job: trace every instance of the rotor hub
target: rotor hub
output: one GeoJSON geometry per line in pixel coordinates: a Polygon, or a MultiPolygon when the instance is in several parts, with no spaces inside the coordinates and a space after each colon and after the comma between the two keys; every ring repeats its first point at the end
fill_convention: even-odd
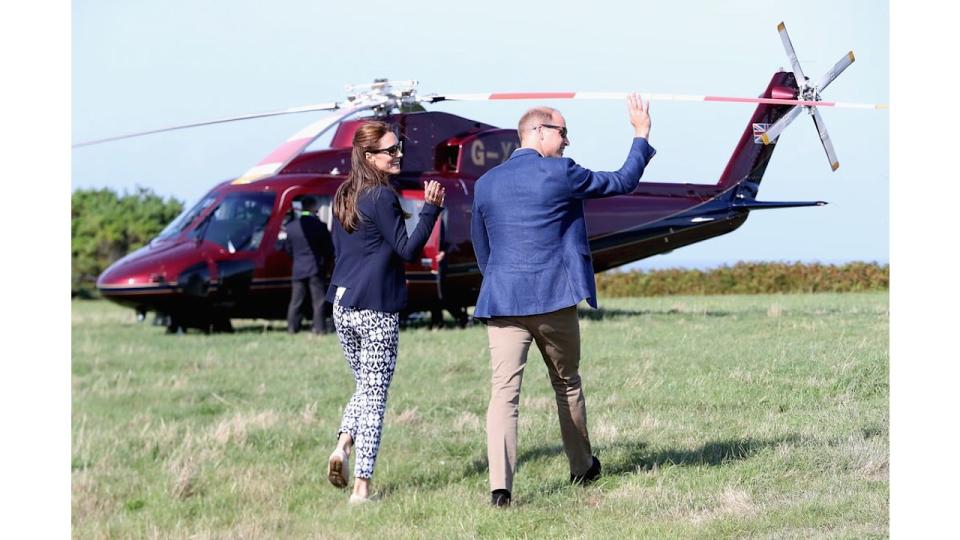
{"type": "Polygon", "coordinates": [[[366,104],[375,104],[372,109],[377,116],[384,116],[397,109],[402,110],[412,109],[418,105],[417,90],[418,81],[414,80],[398,81],[391,81],[387,79],[375,79],[373,83],[367,84],[349,84],[345,86],[348,102],[355,105],[366,104]]]}
{"type": "Polygon", "coordinates": [[[800,94],[801,100],[806,101],[821,101],[822,99],[816,86],[812,86],[805,83],[800,90],[800,94]]]}

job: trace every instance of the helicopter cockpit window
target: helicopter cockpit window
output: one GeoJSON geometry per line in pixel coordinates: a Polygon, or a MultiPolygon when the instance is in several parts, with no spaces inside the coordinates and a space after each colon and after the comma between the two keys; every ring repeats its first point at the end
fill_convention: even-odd
{"type": "Polygon", "coordinates": [[[197,230],[198,235],[205,240],[224,247],[231,253],[239,251],[252,251],[258,249],[263,238],[265,228],[273,209],[275,194],[267,192],[239,193],[228,195],[197,230]]]}
{"type": "Polygon", "coordinates": [[[172,237],[179,233],[189,225],[198,215],[216,201],[216,196],[209,196],[200,200],[197,204],[190,208],[185,210],[166,227],[159,233],[156,239],[161,240],[172,237]]]}

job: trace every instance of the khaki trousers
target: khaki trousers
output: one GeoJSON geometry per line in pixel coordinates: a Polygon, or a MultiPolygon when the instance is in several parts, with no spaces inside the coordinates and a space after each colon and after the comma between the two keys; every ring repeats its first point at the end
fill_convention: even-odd
{"type": "Polygon", "coordinates": [[[555,312],[528,316],[490,318],[487,325],[492,369],[491,397],[487,414],[487,434],[490,486],[491,491],[498,489],[512,490],[513,475],[517,465],[517,430],[521,382],[530,344],[534,340],[544,359],[555,394],[563,444],[572,474],[581,475],[586,473],[592,464],[592,452],[588,434],[585,402],[579,373],[580,339],[576,305],[555,312]]]}

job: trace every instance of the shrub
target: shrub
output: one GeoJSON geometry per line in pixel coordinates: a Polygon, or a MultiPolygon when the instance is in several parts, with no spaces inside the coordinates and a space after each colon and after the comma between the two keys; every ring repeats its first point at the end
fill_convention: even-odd
{"type": "Polygon", "coordinates": [[[622,272],[617,270],[596,275],[598,294],[609,297],[733,294],[824,292],[850,292],[887,290],[889,286],[889,264],[881,265],[874,262],[853,262],[840,265],[828,265],[816,263],[753,263],[741,262],[731,266],[725,265],[711,270],[679,269],[622,272]]]}
{"type": "Polygon", "coordinates": [[[157,234],[183,210],[183,203],[173,198],[164,199],[145,188],[137,188],[134,193],[119,195],[110,188],[98,189],[81,189],[73,192],[71,209],[72,257],[71,296],[90,297],[95,293],[95,282],[97,277],[107,266],[127,253],[144,245],[157,234]]]}

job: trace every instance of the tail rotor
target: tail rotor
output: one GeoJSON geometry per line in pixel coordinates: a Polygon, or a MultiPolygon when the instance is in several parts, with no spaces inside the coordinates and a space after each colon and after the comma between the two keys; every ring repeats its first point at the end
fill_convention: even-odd
{"type": "MultiPolygon", "coordinates": [[[[855,58],[852,50],[843,56],[832,68],[825,73],[817,84],[812,85],[804,74],[798,60],[793,46],[783,22],[778,25],[778,30],[787,56],[790,61],[799,91],[798,100],[805,102],[822,102],[821,92],[831,83],[848,67],[854,62],[855,58]]],[[[767,130],[761,138],[764,144],[772,144],[783,130],[805,109],[812,118],[831,167],[834,172],[839,168],[839,163],[823,119],[818,110],[818,106],[798,104],[771,126],[767,130]]]]}

